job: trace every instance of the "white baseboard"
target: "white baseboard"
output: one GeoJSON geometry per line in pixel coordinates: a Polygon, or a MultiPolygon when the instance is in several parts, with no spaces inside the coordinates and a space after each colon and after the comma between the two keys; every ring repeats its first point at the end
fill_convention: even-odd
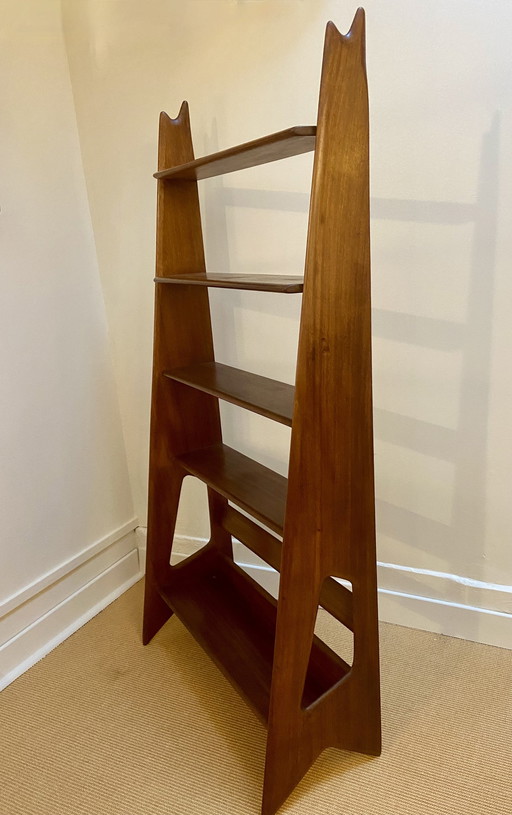
{"type": "Polygon", "coordinates": [[[138,547],[139,540],[135,531],[136,521],[133,520],[83,551],[75,557],[0,604],[0,691],[118,597],[144,575],[138,547]]]}
{"type": "MultiPolygon", "coordinates": [[[[498,585],[441,572],[412,568],[390,563],[378,563],[379,600],[379,616],[382,621],[505,648],[512,649],[512,586],[498,585]]],[[[278,574],[240,543],[235,542],[235,560],[249,574],[276,597],[278,589],[278,574]]],[[[173,559],[177,561],[183,559],[200,548],[207,542],[203,539],[178,535],[174,538],[173,559]]],[[[137,532],[143,550],[145,546],[145,529],[139,528],[137,532]]]]}

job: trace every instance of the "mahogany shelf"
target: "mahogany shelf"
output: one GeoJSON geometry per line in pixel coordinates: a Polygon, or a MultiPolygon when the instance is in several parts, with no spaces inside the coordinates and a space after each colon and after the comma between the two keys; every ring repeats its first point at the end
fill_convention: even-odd
{"type": "Polygon", "coordinates": [[[294,386],[216,362],[205,362],[172,371],[165,371],[164,376],[210,394],[291,427],[292,421],[294,397],[294,386]]]}
{"type": "Polygon", "coordinates": [[[224,444],[218,444],[207,448],[198,450],[180,456],[176,459],[186,472],[197,477],[223,496],[239,506],[276,533],[282,535],[287,489],[287,479],[279,474],[224,444]]]}
{"type": "MultiPolygon", "coordinates": [[[[183,562],[176,567],[172,581],[160,590],[165,601],[234,686],[238,689],[265,722],[268,718],[276,623],[277,601],[249,577],[235,563],[207,547],[198,555],[183,562]],[[236,649],[231,646],[236,641],[236,649]]],[[[315,637],[312,658],[305,683],[304,706],[311,704],[347,674],[349,666],[320,640],[315,637]]]]}
{"type": "Polygon", "coordinates": [[[183,285],[190,285],[231,289],[261,291],[280,293],[301,293],[303,289],[303,276],[298,276],[255,274],[248,274],[240,275],[228,273],[220,273],[211,272],[207,273],[182,273],[167,277],[157,277],[153,280],[158,284],[183,285]]]}
{"type": "Polygon", "coordinates": [[[173,167],[166,168],[155,173],[154,177],[158,179],[195,180],[203,179],[240,170],[283,159],[315,150],[316,126],[295,126],[279,132],[173,167]]]}

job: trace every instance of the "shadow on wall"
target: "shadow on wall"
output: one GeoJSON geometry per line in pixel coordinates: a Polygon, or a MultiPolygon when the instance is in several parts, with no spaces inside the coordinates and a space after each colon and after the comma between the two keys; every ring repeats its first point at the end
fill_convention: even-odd
{"type": "MultiPolygon", "coordinates": [[[[462,565],[455,553],[462,550],[464,564],[470,564],[472,579],[482,577],[482,564],[485,558],[486,454],[490,382],[490,358],[497,221],[500,120],[497,113],[482,142],[476,203],[467,203],[371,198],[372,218],[376,220],[439,224],[447,227],[468,224],[472,229],[472,246],[467,281],[465,323],[382,309],[373,309],[373,340],[388,340],[414,348],[457,354],[459,359],[456,417],[455,425],[445,426],[375,406],[375,435],[377,444],[383,442],[448,463],[453,474],[450,490],[450,505],[443,521],[380,498],[379,487],[385,486],[377,477],[377,522],[379,534],[431,555],[447,574],[457,574],[462,565]]],[[[247,272],[249,268],[233,269],[230,259],[227,208],[239,208],[308,213],[309,193],[226,187],[224,178],[218,178],[207,189],[202,202],[205,231],[216,236],[215,245],[208,258],[209,270],[247,272]]],[[[251,300],[251,308],[298,320],[297,306],[289,296],[269,297],[264,295],[265,300],[251,300]]],[[[420,574],[401,573],[400,590],[428,598],[441,590],[420,574]]],[[[224,336],[235,337],[233,311],[247,302],[241,292],[230,292],[231,297],[219,304],[224,336]]],[[[409,379],[401,380],[402,387],[414,390],[418,382],[409,371],[409,379]]],[[[218,147],[214,125],[207,152],[214,152],[218,147]]],[[[468,603],[467,590],[461,586],[456,602],[468,603]]],[[[237,349],[232,347],[230,363],[237,364],[237,349]]],[[[447,267],[446,280],[451,275],[447,267]]]]}
{"type": "MultiPolygon", "coordinates": [[[[433,554],[446,565],[446,572],[457,572],[460,563],[452,557],[455,550],[461,550],[474,578],[482,577],[482,565],[485,558],[486,480],[486,456],[490,387],[490,366],[497,220],[500,121],[497,113],[482,142],[476,200],[474,204],[420,201],[374,201],[374,217],[448,225],[471,223],[473,231],[466,304],[466,319],[464,323],[410,316],[378,310],[374,315],[374,336],[448,352],[457,351],[460,359],[457,418],[455,427],[446,427],[375,408],[376,437],[450,463],[453,468],[453,484],[449,523],[444,523],[381,500],[377,497],[378,532],[433,554]]],[[[409,576],[409,594],[433,597],[428,578],[409,576]]],[[[456,600],[463,604],[469,599],[467,587],[456,600]]]]}

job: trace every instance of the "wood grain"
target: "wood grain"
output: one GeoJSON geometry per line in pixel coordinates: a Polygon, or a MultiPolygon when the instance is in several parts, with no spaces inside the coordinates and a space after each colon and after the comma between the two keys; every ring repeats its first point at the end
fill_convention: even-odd
{"type": "MultiPolygon", "coordinates": [[[[279,540],[233,508],[228,506],[222,517],[222,526],[233,536],[261,558],[277,571],[281,571],[281,564],[282,546],[279,540]]],[[[349,629],[353,631],[353,597],[350,590],[330,577],[325,580],[321,590],[319,604],[349,629]]]]}
{"type": "MultiPolygon", "coordinates": [[[[276,600],[232,562],[213,548],[202,549],[195,559],[185,561],[173,569],[170,583],[162,588],[162,597],[231,682],[242,694],[265,722],[268,717],[275,631],[276,600]]],[[[348,670],[346,663],[316,637],[313,643],[312,658],[305,684],[305,699],[312,701],[345,676],[348,670]]]]}
{"type": "Polygon", "coordinates": [[[199,180],[248,168],[305,153],[315,149],[316,126],[296,126],[195,160],[161,170],[155,174],[155,178],[161,179],[190,180],[199,180]]]}
{"type": "Polygon", "coordinates": [[[369,134],[363,9],[358,10],[348,35],[342,36],[331,22],[327,27],[321,82],[298,357],[276,639],[263,800],[263,815],[273,815],[324,747],[332,746],[377,755],[381,748],[375,536],[371,367],[369,200],[369,134]],[[321,588],[327,576],[341,576],[353,584],[354,665],[347,677],[314,705],[304,710],[301,703],[321,588]]]}
{"type": "Polygon", "coordinates": [[[222,525],[228,532],[271,566],[275,571],[280,571],[282,545],[279,539],[231,506],[228,506],[222,518],[222,525]]]}
{"type": "Polygon", "coordinates": [[[369,128],[365,59],[364,12],[360,8],[346,37],[329,22],[326,32],[317,128],[295,128],[198,160],[194,160],[186,102],[175,121],[161,115],[159,149],[155,331],[150,464],[150,499],[144,633],[146,643],[174,611],[268,724],[262,815],[273,815],[324,748],[332,746],[377,755],[381,749],[374,498],[371,362],[369,217],[369,128]],[[206,274],[196,180],[315,149],[315,153],[304,282],[299,278],[206,274]],[[207,291],[210,285],[272,291],[304,291],[295,388],[215,363],[207,291]],[[218,397],[292,426],[289,480],[222,443],[218,397]],[[189,473],[207,483],[212,537],[205,548],[171,569],[169,558],[182,480],[189,473]],[[282,573],[277,602],[234,564],[230,536],[234,535],[282,573]],[[354,632],[354,660],[351,668],[313,634],[319,603],[354,632]],[[231,506],[228,499],[283,538],[282,542],[231,506]],[[332,578],[341,577],[352,583],[352,593],[332,578]]]}
{"type": "MultiPolygon", "coordinates": [[[[175,457],[190,450],[222,442],[218,400],[202,391],[184,388],[162,375],[164,371],[214,359],[212,333],[207,289],[200,287],[172,287],[156,286],[150,443],[147,561],[143,640],[146,644],[171,614],[169,608],[162,600],[159,587],[170,578],[169,560],[182,481],[185,473],[175,457]]],[[[175,186],[158,182],[157,217],[156,273],[158,277],[168,277],[190,268],[204,270],[205,266],[197,185],[195,181],[187,181],[175,186]]],[[[190,161],[193,157],[188,108],[184,102],[178,116],[174,121],[165,114],[160,115],[158,167],[190,161]]],[[[232,539],[220,526],[212,524],[212,537],[218,545],[229,551],[232,539]]],[[[215,493],[208,498],[215,514],[227,502],[215,493]]]]}
{"type": "Polygon", "coordinates": [[[185,471],[199,478],[218,492],[248,512],[278,534],[282,532],[286,499],[287,482],[286,478],[226,445],[219,444],[193,451],[179,457],[179,463],[185,471]]]}

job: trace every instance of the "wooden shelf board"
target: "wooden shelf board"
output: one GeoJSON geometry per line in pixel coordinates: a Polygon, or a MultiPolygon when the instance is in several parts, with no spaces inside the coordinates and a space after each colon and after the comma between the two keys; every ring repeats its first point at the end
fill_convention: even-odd
{"type": "Polygon", "coordinates": [[[219,444],[185,454],[177,459],[187,472],[201,479],[209,486],[236,504],[266,525],[270,529],[281,535],[283,530],[287,487],[287,479],[279,474],[224,444],[219,444]]]}
{"type": "Polygon", "coordinates": [[[275,570],[281,572],[281,562],[282,542],[268,531],[230,505],[229,504],[221,515],[221,526],[234,537],[271,566],[275,570]]]}
{"type": "MultiPolygon", "coordinates": [[[[276,620],[276,600],[232,562],[211,548],[205,551],[173,568],[171,583],[161,590],[162,597],[189,631],[235,687],[241,692],[264,721],[268,718],[276,620]]],[[[347,674],[348,666],[319,640],[315,638],[305,687],[304,704],[309,705],[347,674]]]]}
{"type": "Polygon", "coordinates": [[[316,126],[296,126],[210,155],[202,157],[181,165],[161,170],[153,175],[158,179],[199,180],[252,167],[308,152],[315,150],[316,132],[316,126]]]}
{"type": "Polygon", "coordinates": [[[291,427],[294,401],[294,390],[293,386],[216,362],[205,362],[179,369],[163,372],[166,377],[190,386],[252,411],[291,427]]]}
{"type": "Polygon", "coordinates": [[[245,274],[241,275],[228,273],[204,272],[188,273],[176,274],[169,277],[157,277],[153,280],[159,284],[184,285],[191,285],[222,288],[243,290],[262,291],[281,293],[301,293],[303,289],[303,276],[255,274],[245,274]]]}
{"type": "MultiPolygon", "coordinates": [[[[243,515],[232,507],[228,506],[223,513],[221,522],[224,529],[250,549],[278,572],[281,568],[281,554],[282,546],[281,542],[267,531],[258,526],[255,522],[243,515]]],[[[329,576],[324,582],[320,596],[320,605],[340,622],[352,631],[354,630],[353,609],[353,597],[352,592],[329,576]]]]}

